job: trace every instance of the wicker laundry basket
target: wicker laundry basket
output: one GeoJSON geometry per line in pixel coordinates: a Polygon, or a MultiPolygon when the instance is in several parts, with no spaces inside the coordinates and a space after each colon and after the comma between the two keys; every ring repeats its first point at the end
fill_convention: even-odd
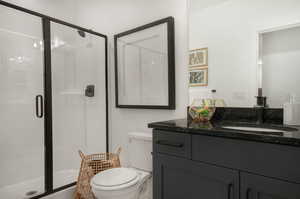
{"type": "Polygon", "coordinates": [[[80,171],[77,182],[76,188],[75,199],[95,199],[95,197],[93,193],[92,192],[90,183],[93,176],[100,172],[111,168],[115,168],[120,167],[120,162],[119,155],[121,151],[120,147],[116,153],[102,153],[96,154],[86,155],[79,151],[79,154],[82,159],[81,164],[80,171]]]}

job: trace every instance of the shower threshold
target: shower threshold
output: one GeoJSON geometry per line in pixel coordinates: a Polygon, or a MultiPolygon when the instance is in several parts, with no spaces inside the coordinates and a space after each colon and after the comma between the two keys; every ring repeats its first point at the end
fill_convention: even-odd
{"type": "MultiPolygon", "coordinates": [[[[44,177],[40,177],[35,179],[29,180],[19,183],[2,187],[0,189],[0,194],[1,198],[10,199],[28,199],[38,195],[40,195],[44,193],[44,177]]],[[[78,174],[78,170],[72,169],[68,170],[63,170],[55,172],[53,178],[54,176],[54,188],[58,188],[60,187],[71,183],[77,181],[78,174]]]]}

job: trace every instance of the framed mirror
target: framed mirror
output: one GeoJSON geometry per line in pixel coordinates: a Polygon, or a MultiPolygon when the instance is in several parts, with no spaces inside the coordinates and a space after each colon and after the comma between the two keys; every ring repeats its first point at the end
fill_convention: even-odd
{"type": "Polygon", "coordinates": [[[134,29],[118,34],[114,36],[115,52],[115,81],[116,103],[116,107],[121,108],[163,109],[175,109],[175,83],[174,30],[174,17],[168,17],[134,29]]]}
{"type": "Polygon", "coordinates": [[[300,32],[300,24],[298,23],[264,30],[259,32],[259,56],[258,67],[259,87],[262,96],[267,98],[268,106],[274,108],[283,108],[284,104],[289,102],[294,103],[294,101],[299,101],[300,94],[299,83],[298,81],[300,72],[300,40],[299,36],[300,32]]]}

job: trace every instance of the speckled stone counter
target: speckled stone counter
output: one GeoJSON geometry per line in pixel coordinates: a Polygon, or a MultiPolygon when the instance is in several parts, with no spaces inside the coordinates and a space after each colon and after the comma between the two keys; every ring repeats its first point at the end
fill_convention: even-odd
{"type": "Polygon", "coordinates": [[[286,145],[295,146],[300,147],[300,126],[286,126],[278,124],[264,124],[258,125],[254,123],[241,122],[223,121],[218,120],[213,122],[193,122],[187,119],[180,119],[176,120],[172,120],[168,121],[156,122],[148,124],[148,127],[151,128],[173,132],[186,133],[195,134],[228,138],[238,139],[270,143],[286,145]],[[225,126],[248,127],[269,128],[279,130],[283,132],[259,132],[239,130],[226,129],[222,128],[225,126]]]}

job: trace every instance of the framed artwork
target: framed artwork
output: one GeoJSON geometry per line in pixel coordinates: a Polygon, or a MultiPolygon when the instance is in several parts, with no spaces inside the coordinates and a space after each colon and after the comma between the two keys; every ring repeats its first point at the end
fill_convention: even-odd
{"type": "Polygon", "coordinates": [[[190,70],[189,73],[189,86],[192,87],[207,86],[208,84],[208,68],[204,68],[200,67],[202,68],[195,68],[190,70]]]}
{"type": "Polygon", "coordinates": [[[191,68],[196,67],[207,66],[208,64],[208,48],[203,48],[199,49],[191,50],[189,53],[189,67],[191,68]]]}

